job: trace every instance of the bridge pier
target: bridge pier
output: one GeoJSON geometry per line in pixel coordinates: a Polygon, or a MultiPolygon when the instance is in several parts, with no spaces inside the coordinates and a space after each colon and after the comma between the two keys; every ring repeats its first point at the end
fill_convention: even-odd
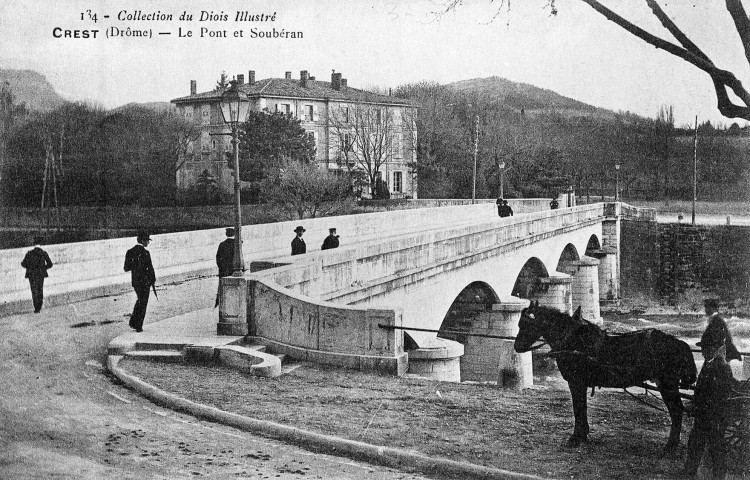
{"type": "Polygon", "coordinates": [[[247,313],[247,305],[248,287],[246,278],[231,276],[220,278],[219,315],[219,321],[217,325],[217,335],[241,336],[245,336],[249,334],[249,329],[247,313]]]}
{"type": "Polygon", "coordinates": [[[538,300],[540,305],[555,309],[572,315],[572,306],[571,287],[572,279],[570,275],[559,272],[554,272],[547,277],[542,277],[539,279],[541,286],[537,291],[534,300],[538,300]]]}
{"type": "MultiPolygon", "coordinates": [[[[497,387],[515,389],[527,388],[533,385],[533,378],[531,352],[519,354],[513,350],[513,340],[473,336],[469,335],[466,340],[465,353],[461,360],[461,381],[497,381],[497,387]]],[[[488,310],[479,313],[472,324],[470,333],[477,334],[514,337],[518,332],[518,324],[521,310],[528,306],[528,301],[515,297],[503,297],[488,310]]]]}
{"type": "Polygon", "coordinates": [[[573,308],[576,309],[580,306],[583,318],[597,325],[603,325],[603,320],[600,313],[599,275],[598,270],[599,260],[585,256],[578,260],[569,263],[574,270],[572,272],[572,300],[573,308]]]}
{"type": "Polygon", "coordinates": [[[620,251],[622,207],[621,203],[605,204],[605,217],[602,222],[602,246],[601,251],[605,256],[600,267],[600,281],[601,301],[618,303],[620,299],[620,251]]]}
{"type": "Polygon", "coordinates": [[[591,255],[600,261],[598,269],[599,285],[599,300],[603,303],[618,303],[620,299],[618,267],[618,256],[617,248],[612,246],[606,246],[599,250],[591,252],[591,255]]]}

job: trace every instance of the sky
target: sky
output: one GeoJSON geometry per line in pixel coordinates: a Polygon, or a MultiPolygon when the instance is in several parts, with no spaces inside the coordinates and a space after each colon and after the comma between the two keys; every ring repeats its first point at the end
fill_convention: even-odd
{"type": "MultiPolygon", "coordinates": [[[[371,0],[149,0],[18,0],[0,2],[0,68],[31,69],[45,75],[57,91],[67,99],[91,101],[109,108],[132,102],[166,101],[189,94],[190,80],[196,80],[199,92],[212,89],[223,70],[231,77],[254,69],[257,79],[282,76],[289,70],[295,79],[303,69],[320,80],[329,80],[332,69],[341,72],[352,88],[391,87],[427,80],[443,83],[495,76],[539,86],[598,107],[654,117],[661,106],[673,106],[677,125],[692,125],[697,115],[699,122],[732,124],[718,113],[712,85],[707,74],[673,56],[646,44],[605,19],[580,0],[557,0],[558,15],[551,16],[545,0],[512,1],[509,10],[502,0],[464,0],[456,10],[444,13],[444,0],[375,1],[371,0]],[[251,30],[302,32],[302,38],[251,38],[251,30]],[[172,21],[118,20],[124,10],[128,14],[173,14],[172,21]],[[236,11],[274,15],[272,22],[235,22],[236,11]],[[104,35],[128,29],[151,31],[152,38],[104,35]],[[55,38],[66,30],[88,31],[89,38],[55,38]],[[226,33],[226,37],[201,37],[201,29],[226,33]],[[199,20],[203,12],[215,19],[226,15],[227,20],[199,20]],[[179,21],[182,12],[194,15],[192,21],[179,21]],[[88,15],[96,13],[96,24],[88,15]],[[233,36],[241,29],[242,37],[233,36]]],[[[750,79],[750,70],[732,23],[721,2],[681,1],[660,3],[679,26],[721,68],[732,70],[740,79],[750,79]]],[[[650,13],[644,0],[604,0],[606,4],[650,32],[673,40],[650,13]]]]}

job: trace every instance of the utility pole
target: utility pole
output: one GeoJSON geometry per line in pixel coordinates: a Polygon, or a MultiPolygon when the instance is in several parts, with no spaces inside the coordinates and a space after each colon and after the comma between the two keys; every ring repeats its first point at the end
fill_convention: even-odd
{"type": "Polygon", "coordinates": [[[692,225],[695,226],[696,214],[697,188],[697,149],[698,133],[697,114],[695,120],[694,148],[693,183],[693,191],[692,214],[692,225]]]}
{"type": "Polygon", "coordinates": [[[477,162],[478,148],[479,126],[479,115],[476,115],[475,128],[475,134],[474,157],[473,180],[472,205],[476,200],[476,194],[477,172],[477,162]]]}

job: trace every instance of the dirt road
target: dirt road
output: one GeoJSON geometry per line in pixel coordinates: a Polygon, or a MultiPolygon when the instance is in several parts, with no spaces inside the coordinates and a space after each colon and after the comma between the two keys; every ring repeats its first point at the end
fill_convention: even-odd
{"type": "MultiPolygon", "coordinates": [[[[126,294],[41,310],[40,314],[29,313],[0,319],[0,479],[143,479],[228,478],[419,479],[423,477],[325,455],[316,454],[224,426],[208,423],[156,406],[116,383],[105,371],[106,346],[111,339],[128,330],[126,314],[131,310],[135,294],[126,294]]],[[[209,278],[160,287],[158,302],[152,298],[146,323],[204,307],[214,301],[216,278],[209,278]]]]}

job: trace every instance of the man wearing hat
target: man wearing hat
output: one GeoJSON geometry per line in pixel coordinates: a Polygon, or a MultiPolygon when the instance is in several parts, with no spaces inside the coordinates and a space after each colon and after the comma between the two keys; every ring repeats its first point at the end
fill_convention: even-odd
{"type": "MultiPolygon", "coordinates": [[[[718,299],[707,299],[703,301],[706,314],[709,318],[707,327],[704,336],[707,335],[723,336],[725,340],[726,353],[725,357],[726,361],[737,360],[741,361],[742,358],[733,342],[731,334],[722,315],[718,313],[719,307],[719,303],[718,299]]],[[[702,346],[700,341],[696,346],[702,346]]]]}
{"type": "Polygon", "coordinates": [[[137,244],[126,252],[124,271],[131,271],[131,283],[137,296],[137,300],[130,318],[129,326],[138,332],[142,332],[142,327],[144,320],[150,292],[150,288],[155,284],[155,273],[151,259],[150,254],[146,248],[151,241],[149,233],[144,232],[139,232],[137,238],[137,244]]]}
{"type": "Polygon", "coordinates": [[[43,290],[44,278],[48,276],[47,270],[53,266],[49,256],[41,247],[43,237],[37,235],[33,240],[35,246],[25,254],[25,256],[20,265],[27,270],[25,276],[29,281],[34,309],[35,313],[39,313],[42,307],[43,301],[43,290]]]}
{"type": "Polygon", "coordinates": [[[339,247],[339,237],[336,233],[336,228],[329,228],[329,235],[325,238],[321,248],[321,250],[333,249],[339,247]]]}
{"type": "Polygon", "coordinates": [[[712,478],[721,479],[726,477],[727,469],[726,460],[727,448],[724,436],[728,420],[728,399],[736,382],[728,363],[731,344],[732,358],[739,358],[739,354],[733,344],[724,319],[716,313],[718,309],[718,301],[711,299],[704,302],[706,312],[710,317],[709,324],[697,345],[701,347],[701,352],[705,360],[695,386],[692,413],[694,417],[694,424],[689,437],[686,461],[683,474],[691,479],[696,475],[705,451],[707,451],[712,471],[712,478]]]}
{"type": "MultiPolygon", "coordinates": [[[[219,244],[216,255],[216,262],[218,269],[218,276],[221,277],[231,276],[233,274],[234,252],[234,228],[228,227],[225,231],[226,239],[219,244]]],[[[214,308],[218,307],[219,303],[219,297],[221,286],[220,281],[219,284],[214,308]]]]}
{"type": "Polygon", "coordinates": [[[306,245],[302,237],[303,234],[306,230],[301,226],[297,226],[294,231],[296,234],[296,236],[291,243],[291,254],[292,256],[306,253],[306,245]]]}

